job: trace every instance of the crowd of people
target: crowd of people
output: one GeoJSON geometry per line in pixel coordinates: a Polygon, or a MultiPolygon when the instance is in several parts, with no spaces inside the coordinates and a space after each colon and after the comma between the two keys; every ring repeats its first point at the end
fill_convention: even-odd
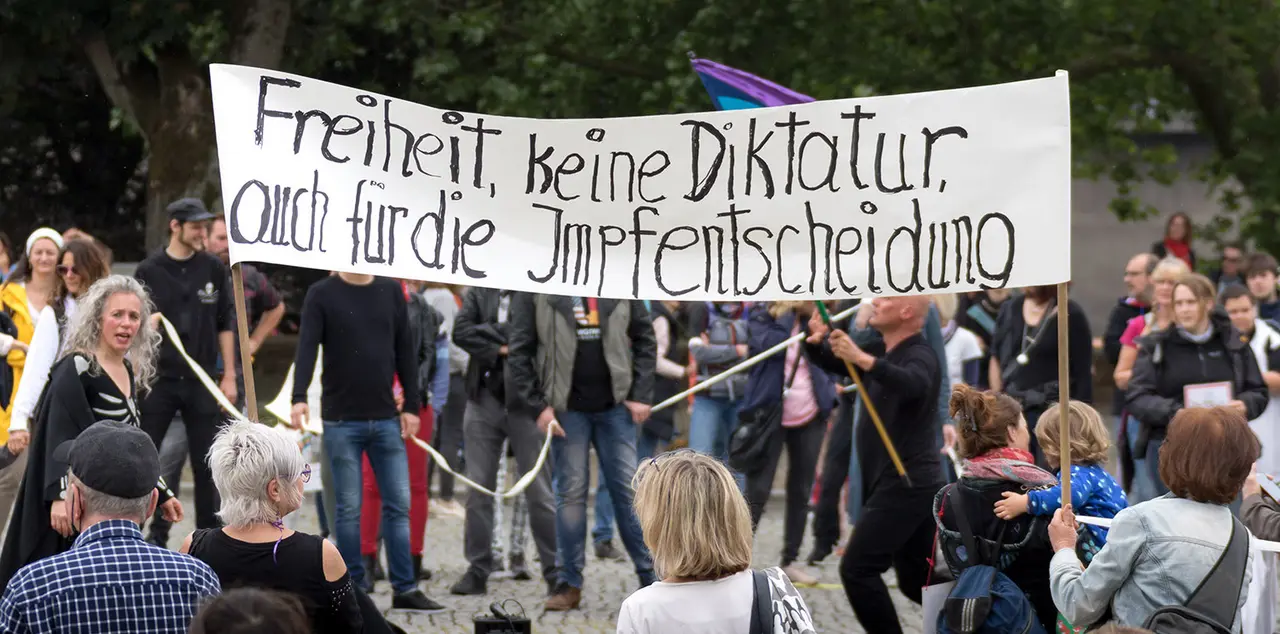
{"type": "MultiPolygon", "coordinates": [[[[1280,462],[1280,302],[1275,258],[1227,244],[1210,276],[1199,275],[1187,216],[1171,217],[1164,238],[1126,263],[1123,296],[1112,311],[1099,346],[1114,376],[1096,380],[1093,332],[1082,306],[1058,306],[1055,286],[840,302],[828,307],[849,316],[833,322],[815,301],[681,302],[555,296],[334,273],[311,286],[302,303],[288,419],[271,426],[232,421],[191,367],[201,368],[229,403],[246,405],[224,223],[195,198],[169,205],[170,238],[129,277],[110,274],[111,250],[83,232],[40,228],[16,246],[0,234],[0,404],[0,522],[9,519],[0,565],[0,632],[101,631],[216,632],[234,622],[270,624],[271,631],[393,631],[369,597],[378,581],[390,582],[393,609],[436,612],[447,608],[419,588],[433,573],[425,533],[432,512],[463,514],[466,569],[449,587],[453,595],[484,595],[495,572],[531,581],[524,528],[532,535],[548,612],[579,609],[588,575],[587,556],[631,561],[637,590],[619,607],[618,632],[812,632],[814,622],[797,588],[821,582],[820,563],[839,550],[839,580],[858,620],[869,633],[903,631],[883,574],[892,568],[905,598],[920,604],[929,588],[988,567],[1008,582],[1024,631],[1167,624],[1188,604],[1230,631],[1272,632],[1280,599],[1276,553],[1258,551],[1256,539],[1280,539],[1280,503],[1264,494],[1280,462]],[[297,532],[285,518],[303,506],[312,469],[288,428],[321,430],[319,535],[297,532]],[[752,542],[784,464],[783,545],[769,569],[752,571],[752,542]],[[435,446],[450,469],[493,491],[505,485],[507,465],[532,480],[511,508],[475,491],[455,503],[455,480],[413,440],[435,446]],[[196,530],[170,552],[168,529],[188,512],[174,492],[189,455],[196,530]],[[686,399],[678,394],[779,346],[782,350],[686,399]],[[1094,384],[1114,384],[1111,426],[1094,406],[1094,384]],[[1067,357],[1070,402],[1059,403],[1059,355],[1067,357]],[[509,553],[501,552],[503,510],[514,516],[509,553]],[[598,475],[588,549],[592,455],[598,475]],[[1069,422],[1069,456],[1062,455],[1060,417],[1069,422]],[[1070,348],[1058,350],[1058,328],[1068,328],[1070,348]],[[319,411],[312,411],[313,376],[319,376],[319,411]],[[1070,505],[1061,505],[1064,473],[1071,485],[1070,505]]],[[[244,264],[250,356],[256,355],[284,318],[284,301],[261,271],[244,264]]],[[[942,609],[938,631],[962,631],[966,610],[942,609]]]]}

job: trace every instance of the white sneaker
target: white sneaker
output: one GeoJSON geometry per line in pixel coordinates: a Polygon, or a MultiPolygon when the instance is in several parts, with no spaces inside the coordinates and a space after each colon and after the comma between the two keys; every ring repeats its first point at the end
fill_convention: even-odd
{"type": "Polygon", "coordinates": [[[788,577],[794,585],[798,586],[815,585],[819,582],[818,578],[806,572],[802,567],[794,563],[781,569],[788,577]]]}

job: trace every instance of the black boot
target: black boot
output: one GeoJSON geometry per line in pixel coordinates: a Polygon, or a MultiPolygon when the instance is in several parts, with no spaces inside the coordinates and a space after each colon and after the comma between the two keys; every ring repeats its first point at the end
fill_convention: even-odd
{"type": "Polygon", "coordinates": [[[370,586],[377,581],[382,581],[386,579],[385,571],[382,568],[379,559],[376,555],[366,555],[362,557],[366,582],[370,586]]]}
{"type": "Polygon", "coordinates": [[[412,555],[412,566],[418,581],[428,581],[432,578],[433,574],[431,570],[426,569],[422,567],[423,559],[423,555],[412,555]]]}

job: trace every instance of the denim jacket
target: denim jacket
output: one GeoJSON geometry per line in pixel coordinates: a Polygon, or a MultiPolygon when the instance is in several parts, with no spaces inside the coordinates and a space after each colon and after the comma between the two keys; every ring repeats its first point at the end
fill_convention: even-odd
{"type": "MultiPolygon", "coordinates": [[[[1083,570],[1074,550],[1064,549],[1055,554],[1050,565],[1051,591],[1056,608],[1076,627],[1092,625],[1111,607],[1114,623],[1140,628],[1159,607],[1183,604],[1215,565],[1230,538],[1232,517],[1228,506],[1197,502],[1168,495],[1122,510],[1113,519],[1106,545],[1095,556],[1089,567],[1083,570]]],[[[1241,632],[1240,609],[1246,600],[1250,574],[1248,564],[1232,627],[1233,632],[1241,632]]],[[[1256,540],[1250,535],[1250,565],[1256,553],[1256,540]]]]}

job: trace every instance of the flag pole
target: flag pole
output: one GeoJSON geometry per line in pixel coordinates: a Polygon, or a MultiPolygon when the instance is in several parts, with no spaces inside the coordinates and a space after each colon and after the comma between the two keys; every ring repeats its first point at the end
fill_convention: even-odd
{"type": "MultiPolygon", "coordinates": [[[[249,343],[250,339],[247,318],[247,304],[245,295],[242,269],[240,263],[234,263],[231,269],[241,365],[244,378],[246,414],[250,421],[258,422],[258,412],[252,362],[252,353],[249,343]]],[[[224,363],[225,370],[234,372],[234,362],[224,363]]]]}
{"type": "Polygon", "coordinates": [[[1069,337],[1068,282],[1057,284],[1058,375],[1059,379],[1059,439],[1060,443],[1059,462],[1061,477],[1061,504],[1064,509],[1071,503],[1071,483],[1070,479],[1071,469],[1069,415],[1070,393],[1069,362],[1069,337]]]}

